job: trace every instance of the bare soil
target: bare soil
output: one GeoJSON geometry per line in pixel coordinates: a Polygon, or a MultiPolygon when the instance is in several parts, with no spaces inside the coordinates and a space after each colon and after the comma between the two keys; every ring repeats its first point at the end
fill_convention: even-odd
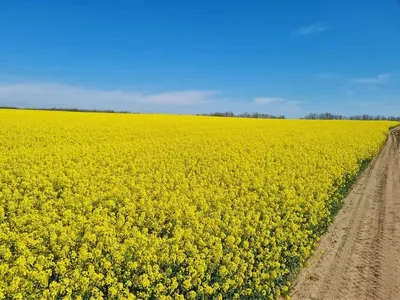
{"type": "Polygon", "coordinates": [[[392,130],[389,134],[387,142],[379,155],[362,174],[345,201],[344,207],[340,210],[327,234],[322,237],[314,256],[309,259],[310,266],[303,269],[295,282],[291,293],[292,299],[312,299],[316,300],[329,299],[386,299],[400,299],[400,127],[392,130]]]}

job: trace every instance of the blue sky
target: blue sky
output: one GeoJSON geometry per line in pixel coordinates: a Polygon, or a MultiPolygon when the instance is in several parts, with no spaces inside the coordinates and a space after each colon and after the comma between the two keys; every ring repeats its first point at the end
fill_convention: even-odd
{"type": "Polygon", "coordinates": [[[218,0],[186,1],[139,0],[135,1],[36,1],[2,0],[0,4],[0,105],[39,107],[68,107],[129,110],[146,112],[191,113],[216,111],[263,112],[298,117],[310,112],[328,111],[344,114],[362,113],[400,115],[400,4],[394,0],[390,0],[280,1],[222,1],[218,0]]]}

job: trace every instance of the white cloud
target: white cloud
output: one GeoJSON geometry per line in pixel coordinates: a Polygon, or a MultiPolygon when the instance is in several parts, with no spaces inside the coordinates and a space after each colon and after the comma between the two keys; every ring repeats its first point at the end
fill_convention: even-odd
{"type": "Polygon", "coordinates": [[[211,91],[207,91],[195,90],[193,91],[182,91],[172,92],[143,96],[141,100],[143,102],[159,104],[185,105],[193,105],[205,103],[209,103],[211,102],[210,98],[218,93],[211,91]]]}
{"type": "Polygon", "coordinates": [[[188,106],[199,105],[211,102],[218,93],[213,91],[195,90],[178,91],[152,94],[148,94],[131,91],[90,89],[62,84],[48,83],[14,83],[12,84],[0,84],[0,105],[16,106],[21,107],[51,107],[66,108],[99,109],[132,110],[143,108],[147,109],[154,108],[155,105],[159,106],[188,106]]]}
{"type": "Polygon", "coordinates": [[[301,101],[298,101],[288,100],[284,98],[274,97],[256,97],[255,99],[254,97],[253,103],[256,105],[260,105],[279,104],[283,104],[296,105],[301,104],[301,101]]]}
{"type": "Polygon", "coordinates": [[[302,102],[300,101],[288,100],[284,98],[276,97],[256,97],[253,101],[255,108],[259,110],[262,107],[263,112],[275,115],[285,115],[289,117],[298,117],[302,115],[303,111],[300,105],[302,102]]]}
{"type": "Polygon", "coordinates": [[[69,108],[126,111],[138,112],[190,114],[231,111],[235,113],[253,112],[266,113],[276,115],[284,115],[290,118],[303,116],[299,101],[291,101],[277,97],[257,97],[253,101],[232,99],[225,95],[215,91],[201,90],[188,90],[157,93],[144,93],[135,91],[119,90],[108,90],[88,88],[56,83],[40,82],[8,83],[0,83],[0,106],[12,106],[24,108],[69,108]]]}
{"type": "Polygon", "coordinates": [[[380,74],[375,77],[371,78],[364,78],[354,79],[351,81],[355,83],[368,84],[382,84],[387,82],[391,79],[392,75],[393,74],[387,73],[382,73],[384,74],[380,74]]]}
{"type": "Polygon", "coordinates": [[[269,97],[258,97],[253,100],[254,104],[259,105],[269,104],[274,103],[284,102],[287,101],[283,98],[269,97]]]}
{"type": "Polygon", "coordinates": [[[331,27],[324,23],[320,22],[316,23],[315,23],[305,26],[304,26],[298,29],[295,33],[299,35],[309,35],[319,33],[321,33],[330,29],[331,27]]]}

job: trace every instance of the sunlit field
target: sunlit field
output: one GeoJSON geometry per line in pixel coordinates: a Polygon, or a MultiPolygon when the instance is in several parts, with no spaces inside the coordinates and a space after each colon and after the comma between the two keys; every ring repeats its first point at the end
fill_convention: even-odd
{"type": "Polygon", "coordinates": [[[112,114],[10,110],[0,110],[0,299],[98,299],[107,298],[135,299],[276,298],[287,295],[293,272],[302,267],[320,236],[330,223],[350,185],[363,167],[376,155],[386,139],[388,130],[395,123],[379,121],[326,121],[242,119],[184,116],[112,114]]]}

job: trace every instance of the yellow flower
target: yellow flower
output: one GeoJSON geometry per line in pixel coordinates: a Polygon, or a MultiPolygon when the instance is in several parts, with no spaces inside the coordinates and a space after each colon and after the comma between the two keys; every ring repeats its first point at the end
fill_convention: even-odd
{"type": "Polygon", "coordinates": [[[313,250],[321,234],[329,225],[344,196],[343,190],[353,182],[363,164],[376,156],[386,139],[388,128],[396,124],[391,122],[272,120],[262,120],[184,116],[52,112],[45,111],[0,110],[0,299],[53,299],[63,297],[67,299],[118,297],[122,299],[171,299],[235,298],[275,299],[280,293],[288,299],[290,273],[301,267],[313,250]]]}

